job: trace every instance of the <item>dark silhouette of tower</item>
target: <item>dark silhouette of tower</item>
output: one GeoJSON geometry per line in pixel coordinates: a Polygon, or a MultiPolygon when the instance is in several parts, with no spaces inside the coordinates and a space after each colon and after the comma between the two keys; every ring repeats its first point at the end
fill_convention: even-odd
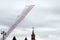
{"type": "Polygon", "coordinates": [[[31,36],[31,40],[35,40],[35,38],[34,27],[33,28],[31,36]]]}
{"type": "Polygon", "coordinates": [[[16,39],[15,35],[12,40],[16,40],[16,39]]]}
{"type": "Polygon", "coordinates": [[[27,40],[27,37],[25,37],[25,40],[27,40]]]}

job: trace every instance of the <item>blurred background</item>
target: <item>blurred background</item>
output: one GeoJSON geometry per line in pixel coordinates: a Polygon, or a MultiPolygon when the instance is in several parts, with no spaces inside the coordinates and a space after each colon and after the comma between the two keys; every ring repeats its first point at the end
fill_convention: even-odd
{"type": "MultiPolygon", "coordinates": [[[[19,16],[21,16],[21,12],[24,10],[25,6],[31,5],[35,5],[35,6],[24,19],[19,25],[18,23],[18,25],[11,33],[8,37],[7,40],[12,40],[13,36],[16,36],[17,40],[24,40],[25,36],[26,38],[27,36],[28,40],[31,40],[32,27],[34,27],[35,34],[36,36],[36,40],[60,40],[60,0],[0,0],[0,32],[1,34],[1,31],[5,30],[3,31],[7,32],[14,23],[18,20],[19,16]]],[[[2,35],[0,34],[0,38],[2,38],[2,35]]]]}

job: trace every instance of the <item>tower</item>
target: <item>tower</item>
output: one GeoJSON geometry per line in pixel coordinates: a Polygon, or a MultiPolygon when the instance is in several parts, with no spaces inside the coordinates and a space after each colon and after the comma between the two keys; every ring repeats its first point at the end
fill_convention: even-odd
{"type": "Polygon", "coordinates": [[[33,26],[32,30],[33,28],[31,36],[31,40],[35,40],[35,37],[34,28],[33,26]]]}
{"type": "Polygon", "coordinates": [[[25,37],[25,40],[27,40],[27,37],[25,37]]]}
{"type": "Polygon", "coordinates": [[[16,40],[16,37],[14,35],[13,40],[16,40]]]}

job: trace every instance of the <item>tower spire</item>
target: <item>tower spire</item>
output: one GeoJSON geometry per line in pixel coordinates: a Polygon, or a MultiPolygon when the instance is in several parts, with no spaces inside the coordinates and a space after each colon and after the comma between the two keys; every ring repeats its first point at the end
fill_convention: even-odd
{"type": "Polygon", "coordinates": [[[33,31],[32,29],[31,40],[35,40],[35,38],[34,27],[32,27],[33,31]]]}
{"type": "Polygon", "coordinates": [[[25,40],[27,40],[27,37],[25,37],[25,40]]]}
{"type": "Polygon", "coordinates": [[[32,28],[34,32],[34,27],[32,27],[32,28]]]}
{"type": "Polygon", "coordinates": [[[16,40],[16,39],[15,35],[12,40],[16,40]]]}
{"type": "Polygon", "coordinates": [[[32,27],[32,34],[34,34],[34,27],[32,27]]]}

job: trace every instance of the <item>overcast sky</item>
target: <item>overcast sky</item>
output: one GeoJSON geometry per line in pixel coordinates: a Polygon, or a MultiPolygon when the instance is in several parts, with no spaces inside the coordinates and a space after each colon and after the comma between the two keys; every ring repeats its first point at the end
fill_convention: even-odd
{"type": "MultiPolygon", "coordinates": [[[[12,40],[13,36],[16,36],[17,40],[24,40],[25,37],[29,38],[27,39],[30,40],[31,38],[32,27],[34,27],[35,28],[36,40],[60,40],[60,0],[0,0],[0,34],[1,32],[1,31],[5,30],[6,32],[10,29],[11,25],[13,25],[18,18],[21,13],[23,10],[25,6],[30,5],[35,5],[35,6],[24,19],[12,32],[8,37],[7,40],[12,40]]],[[[2,37],[1,33],[0,35],[0,39],[2,37]]]]}

